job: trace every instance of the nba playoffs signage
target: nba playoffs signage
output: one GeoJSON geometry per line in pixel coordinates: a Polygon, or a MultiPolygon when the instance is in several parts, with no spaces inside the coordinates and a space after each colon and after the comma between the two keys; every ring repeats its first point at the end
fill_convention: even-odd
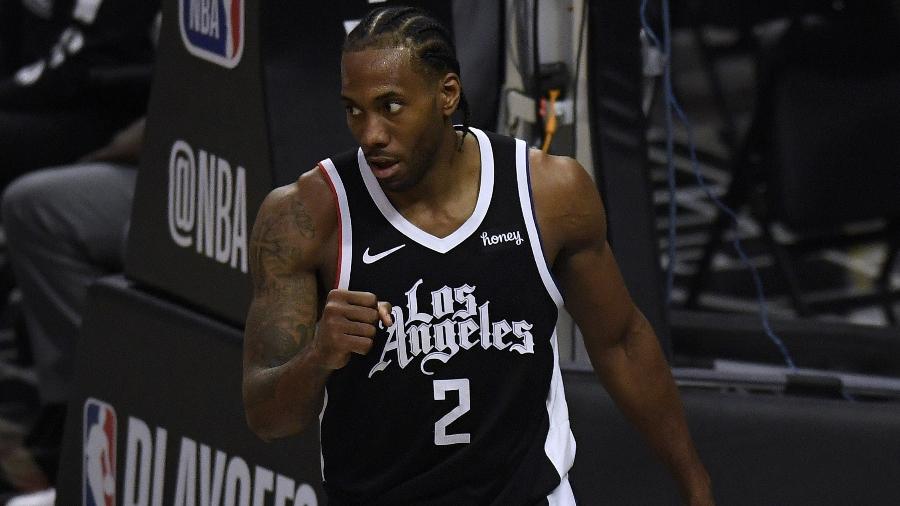
{"type": "Polygon", "coordinates": [[[186,435],[171,434],[165,427],[152,427],[145,421],[132,415],[120,420],[113,405],[95,398],[89,398],[84,402],[83,419],[83,506],[196,506],[318,506],[318,498],[312,486],[252,463],[238,455],[232,455],[186,435]],[[117,430],[120,422],[125,425],[124,445],[118,445],[117,430]],[[164,496],[165,482],[175,480],[173,496],[164,496]],[[121,476],[122,486],[117,488],[116,476],[121,476]],[[123,465],[122,474],[116,474],[123,465]]]}
{"type": "Polygon", "coordinates": [[[186,48],[192,55],[227,68],[234,68],[241,60],[244,48],[245,23],[244,18],[244,0],[179,0],[179,21],[181,37],[186,48]]]}
{"type": "Polygon", "coordinates": [[[68,506],[314,506],[323,501],[318,430],[314,426],[301,435],[282,439],[273,445],[263,442],[247,426],[241,395],[241,330],[133,288],[120,277],[92,286],[76,362],[57,483],[57,505],[68,506]]]}

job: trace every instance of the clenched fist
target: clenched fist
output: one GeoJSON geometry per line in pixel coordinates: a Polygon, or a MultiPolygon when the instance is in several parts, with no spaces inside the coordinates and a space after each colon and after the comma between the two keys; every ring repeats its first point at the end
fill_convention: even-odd
{"type": "Polygon", "coordinates": [[[373,339],[376,333],[376,326],[379,320],[387,327],[392,324],[391,305],[387,302],[379,301],[374,293],[334,289],[329,292],[313,342],[312,349],[318,363],[327,369],[338,369],[344,367],[350,359],[351,353],[366,355],[373,345],[373,339]]]}

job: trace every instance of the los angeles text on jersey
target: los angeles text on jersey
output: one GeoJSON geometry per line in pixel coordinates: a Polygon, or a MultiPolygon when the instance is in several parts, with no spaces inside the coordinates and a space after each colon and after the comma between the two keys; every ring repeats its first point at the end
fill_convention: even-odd
{"type": "MultiPolygon", "coordinates": [[[[225,451],[186,436],[178,437],[163,427],[152,428],[143,419],[129,415],[127,422],[127,432],[125,444],[124,466],[119,501],[93,503],[87,494],[82,505],[118,504],[122,506],[206,505],[261,506],[318,506],[318,498],[314,489],[307,483],[303,483],[259,465],[253,465],[240,455],[228,455],[225,451]]],[[[113,441],[105,447],[106,454],[93,447],[85,448],[85,465],[89,465],[94,454],[114,463],[117,444],[113,441]]],[[[101,404],[112,410],[111,406],[95,399],[88,399],[85,410],[89,409],[88,403],[101,404]]],[[[105,483],[105,489],[115,491],[115,483],[105,483]]]]}
{"type": "Polygon", "coordinates": [[[196,152],[185,140],[176,140],[173,144],[170,155],[168,189],[168,225],[171,239],[182,248],[194,247],[197,253],[246,273],[248,244],[246,202],[246,170],[240,166],[234,168],[228,160],[202,149],[196,152]]]}
{"type": "Polygon", "coordinates": [[[395,361],[402,370],[420,357],[419,368],[424,375],[432,375],[433,371],[426,367],[432,361],[446,363],[460,352],[479,347],[484,350],[492,349],[527,354],[534,354],[533,325],[526,321],[491,320],[490,300],[479,304],[476,295],[476,287],[466,284],[453,288],[446,285],[430,293],[430,312],[421,312],[418,290],[425,280],[419,279],[406,293],[406,307],[392,307],[393,324],[387,328],[388,336],[379,361],[371,370],[368,377],[386,369],[395,361]]]}

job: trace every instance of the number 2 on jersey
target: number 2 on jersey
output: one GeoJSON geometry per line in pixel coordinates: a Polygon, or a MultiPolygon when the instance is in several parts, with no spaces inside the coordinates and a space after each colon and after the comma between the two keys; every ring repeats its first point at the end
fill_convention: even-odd
{"type": "Polygon", "coordinates": [[[445,400],[447,391],[458,391],[459,404],[452,410],[441,418],[435,423],[434,434],[434,441],[435,445],[447,445],[465,443],[470,443],[471,437],[469,433],[446,434],[447,426],[456,420],[470,410],[470,396],[469,381],[466,377],[462,379],[440,380],[433,380],[434,400],[445,400]]]}

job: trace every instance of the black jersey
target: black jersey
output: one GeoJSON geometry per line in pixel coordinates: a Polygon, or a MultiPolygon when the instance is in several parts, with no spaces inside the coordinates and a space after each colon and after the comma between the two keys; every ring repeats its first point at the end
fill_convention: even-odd
{"type": "Polygon", "coordinates": [[[392,304],[393,325],[386,329],[380,324],[372,350],[365,356],[353,356],[345,367],[334,372],[326,384],[325,403],[320,418],[324,486],[331,504],[402,505],[518,505],[575,503],[567,478],[575,450],[559,368],[555,328],[562,299],[545,262],[533,212],[525,142],[472,129],[482,153],[480,187],[475,212],[458,230],[443,238],[433,236],[407,221],[389,202],[359,149],[321,162],[320,169],[332,185],[338,206],[341,236],[336,287],[371,292],[392,304]]]}

